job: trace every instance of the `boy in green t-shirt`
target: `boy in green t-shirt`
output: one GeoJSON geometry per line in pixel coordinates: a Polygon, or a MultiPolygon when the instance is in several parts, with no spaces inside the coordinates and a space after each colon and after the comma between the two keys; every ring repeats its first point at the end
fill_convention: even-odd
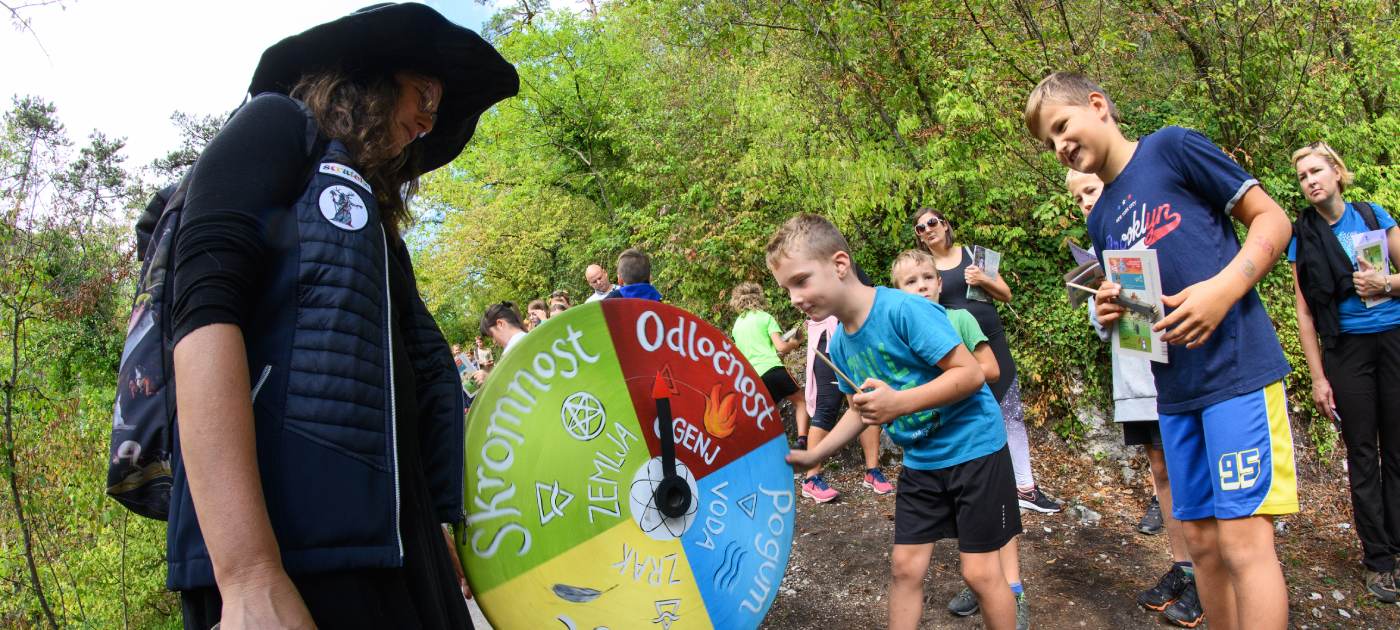
{"type": "MultiPolygon", "coordinates": [[[[780,355],[800,348],[800,340],[795,336],[785,339],[781,328],[775,318],[765,311],[767,304],[761,287],[752,281],[738,284],[731,292],[730,306],[738,315],[731,332],[737,348],[759,374],[775,401],[788,400],[794,406],[797,429],[797,449],[805,449],[809,422],[804,391],[798,386],[783,364],[780,355]]],[[[839,495],[817,475],[803,482],[803,495],[820,503],[835,499],[839,495]]]]}
{"type": "MultiPolygon", "coordinates": [[[[891,267],[891,280],[894,287],[908,293],[920,295],[937,304],[941,293],[941,278],[932,255],[924,251],[910,249],[898,255],[891,267]]],[[[1000,374],[999,366],[983,332],[974,317],[964,309],[947,309],[947,317],[960,336],[966,348],[971,352],[981,368],[988,383],[998,382],[1000,374]]]]}
{"type": "MultiPolygon", "coordinates": [[[[891,282],[894,287],[908,293],[919,295],[937,305],[941,292],[941,275],[931,254],[921,250],[906,250],[897,256],[891,267],[891,282]]],[[[988,383],[996,382],[1000,376],[999,365],[985,335],[972,314],[964,309],[946,309],[946,315],[968,351],[972,353],[988,383]]],[[[1018,538],[1014,537],[997,553],[1003,572],[1017,600],[1018,623],[1029,616],[1024,588],[1019,577],[1019,559],[1018,538]]],[[[977,613],[980,607],[973,591],[965,586],[947,605],[950,612],[960,616],[967,616],[977,613]]]]}

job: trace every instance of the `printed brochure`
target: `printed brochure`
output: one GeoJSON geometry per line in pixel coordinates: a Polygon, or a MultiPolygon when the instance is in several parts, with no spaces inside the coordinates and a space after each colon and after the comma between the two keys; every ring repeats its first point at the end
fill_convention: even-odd
{"type": "MultiPolygon", "coordinates": [[[[981,246],[974,246],[971,251],[972,265],[981,268],[985,275],[992,279],[998,276],[1001,254],[993,250],[987,249],[981,246]]],[[[984,290],[979,287],[968,285],[966,295],[967,299],[991,303],[992,299],[984,290]]]]}
{"type": "MultiPolygon", "coordinates": [[[[1390,274],[1390,262],[1385,231],[1381,230],[1375,230],[1353,234],[1352,238],[1356,259],[1354,263],[1355,268],[1360,269],[1360,261],[1364,260],[1372,269],[1379,270],[1384,274],[1390,274]]],[[[1389,295],[1372,298],[1360,298],[1364,305],[1369,308],[1388,302],[1392,299],[1389,295]]]]}
{"type": "Polygon", "coordinates": [[[1104,274],[1101,266],[1095,259],[1081,264],[1072,270],[1064,274],[1067,295],[1070,305],[1077,308],[1082,306],[1095,292],[1104,279],[1104,274]]]}
{"type": "Polygon", "coordinates": [[[1118,301],[1126,310],[1112,329],[1111,349],[1122,356],[1147,359],[1161,363],[1168,363],[1167,345],[1162,341],[1163,332],[1152,332],[1152,326],[1163,318],[1160,272],[1155,250],[1107,250],[1103,252],[1107,280],[1122,285],[1118,301]]]}

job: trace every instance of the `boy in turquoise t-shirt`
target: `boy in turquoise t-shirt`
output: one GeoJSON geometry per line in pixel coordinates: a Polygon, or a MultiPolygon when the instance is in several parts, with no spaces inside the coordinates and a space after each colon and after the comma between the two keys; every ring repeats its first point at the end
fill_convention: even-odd
{"type": "Polygon", "coordinates": [[[824,460],[871,424],[884,424],[892,440],[904,449],[903,467],[897,487],[889,626],[892,630],[916,629],[922,613],[923,586],[935,540],[957,537],[963,578],[977,595],[988,629],[1009,630],[1016,626],[1016,602],[999,562],[998,551],[1022,531],[1014,478],[999,408],[975,359],[965,348],[941,306],[891,288],[865,286],[856,278],[846,240],[831,223],[816,215],[801,214],[785,222],[767,245],[767,265],[796,307],[817,320],[834,314],[841,323],[829,344],[832,363],[860,386],[859,392],[842,378],[840,388],[851,397],[851,407],[823,442],[811,450],[791,452],[787,461],[800,468],[824,460]]]}
{"type": "MultiPolygon", "coordinates": [[[[1099,257],[1107,250],[1153,249],[1157,255],[1166,316],[1152,327],[1168,345],[1168,363],[1153,363],[1159,421],[1173,500],[1173,515],[1182,521],[1203,608],[1213,628],[1283,629],[1288,621],[1287,589],[1274,546],[1273,516],[1298,511],[1296,479],[1283,379],[1291,370],[1255,286],[1283,253],[1293,230],[1286,214],[1245,170],[1199,132],[1168,126],[1131,142],[1122,135],[1117,108],[1099,86],[1077,73],[1054,73],[1043,79],[1029,95],[1023,117],[1029,131],[1069,169],[1096,175],[1105,184],[1087,224],[1099,257]],[[1249,228],[1244,244],[1239,243],[1232,218],[1249,228]]],[[[1096,295],[1098,321],[1113,326],[1123,312],[1117,284],[1104,282],[1096,295]]]]}

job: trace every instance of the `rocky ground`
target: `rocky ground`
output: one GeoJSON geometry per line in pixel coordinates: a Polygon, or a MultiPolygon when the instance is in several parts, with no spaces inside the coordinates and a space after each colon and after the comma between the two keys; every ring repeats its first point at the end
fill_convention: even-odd
{"type": "MultiPolygon", "coordinates": [[[[1033,457],[1039,483],[1069,506],[1083,505],[1101,516],[1093,525],[1069,511],[1050,516],[1023,512],[1022,577],[1031,597],[1032,627],[1044,629],[1114,628],[1172,628],[1160,615],[1135,606],[1136,593],[1152,585],[1170,565],[1166,535],[1148,537],[1133,530],[1150,496],[1145,460],[1139,456],[1130,462],[1131,471],[1125,476],[1117,463],[1071,449],[1052,434],[1033,430],[1033,457]]],[[[826,630],[885,627],[886,620],[889,555],[893,533],[894,496],[877,497],[859,485],[862,470],[850,448],[827,479],[844,494],[838,501],[820,506],[805,500],[797,514],[797,534],[787,574],[766,622],[765,628],[826,630]]],[[[1292,628],[1400,628],[1400,607],[1380,604],[1365,596],[1361,581],[1360,546],[1352,529],[1346,478],[1340,460],[1324,461],[1300,452],[1300,493],[1303,512],[1286,520],[1276,541],[1289,585],[1292,628]]],[[[923,628],[982,629],[981,617],[955,618],[943,606],[961,588],[955,543],[948,541],[937,545],[926,588],[927,600],[923,628]]],[[[893,482],[897,467],[886,468],[893,482]]]]}

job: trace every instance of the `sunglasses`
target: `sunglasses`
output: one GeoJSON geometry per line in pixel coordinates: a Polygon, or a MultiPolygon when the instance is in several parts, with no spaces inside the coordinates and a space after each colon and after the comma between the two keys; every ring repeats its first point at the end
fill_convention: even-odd
{"type": "Polygon", "coordinates": [[[438,106],[441,100],[434,98],[437,92],[432,84],[415,80],[414,85],[419,94],[419,107],[420,113],[427,114],[430,118],[434,127],[438,118],[438,106]]]}
{"type": "Polygon", "coordinates": [[[922,234],[932,229],[936,226],[942,225],[946,225],[946,221],[938,217],[933,217],[922,223],[916,223],[914,227],[917,234],[922,234]]]}

